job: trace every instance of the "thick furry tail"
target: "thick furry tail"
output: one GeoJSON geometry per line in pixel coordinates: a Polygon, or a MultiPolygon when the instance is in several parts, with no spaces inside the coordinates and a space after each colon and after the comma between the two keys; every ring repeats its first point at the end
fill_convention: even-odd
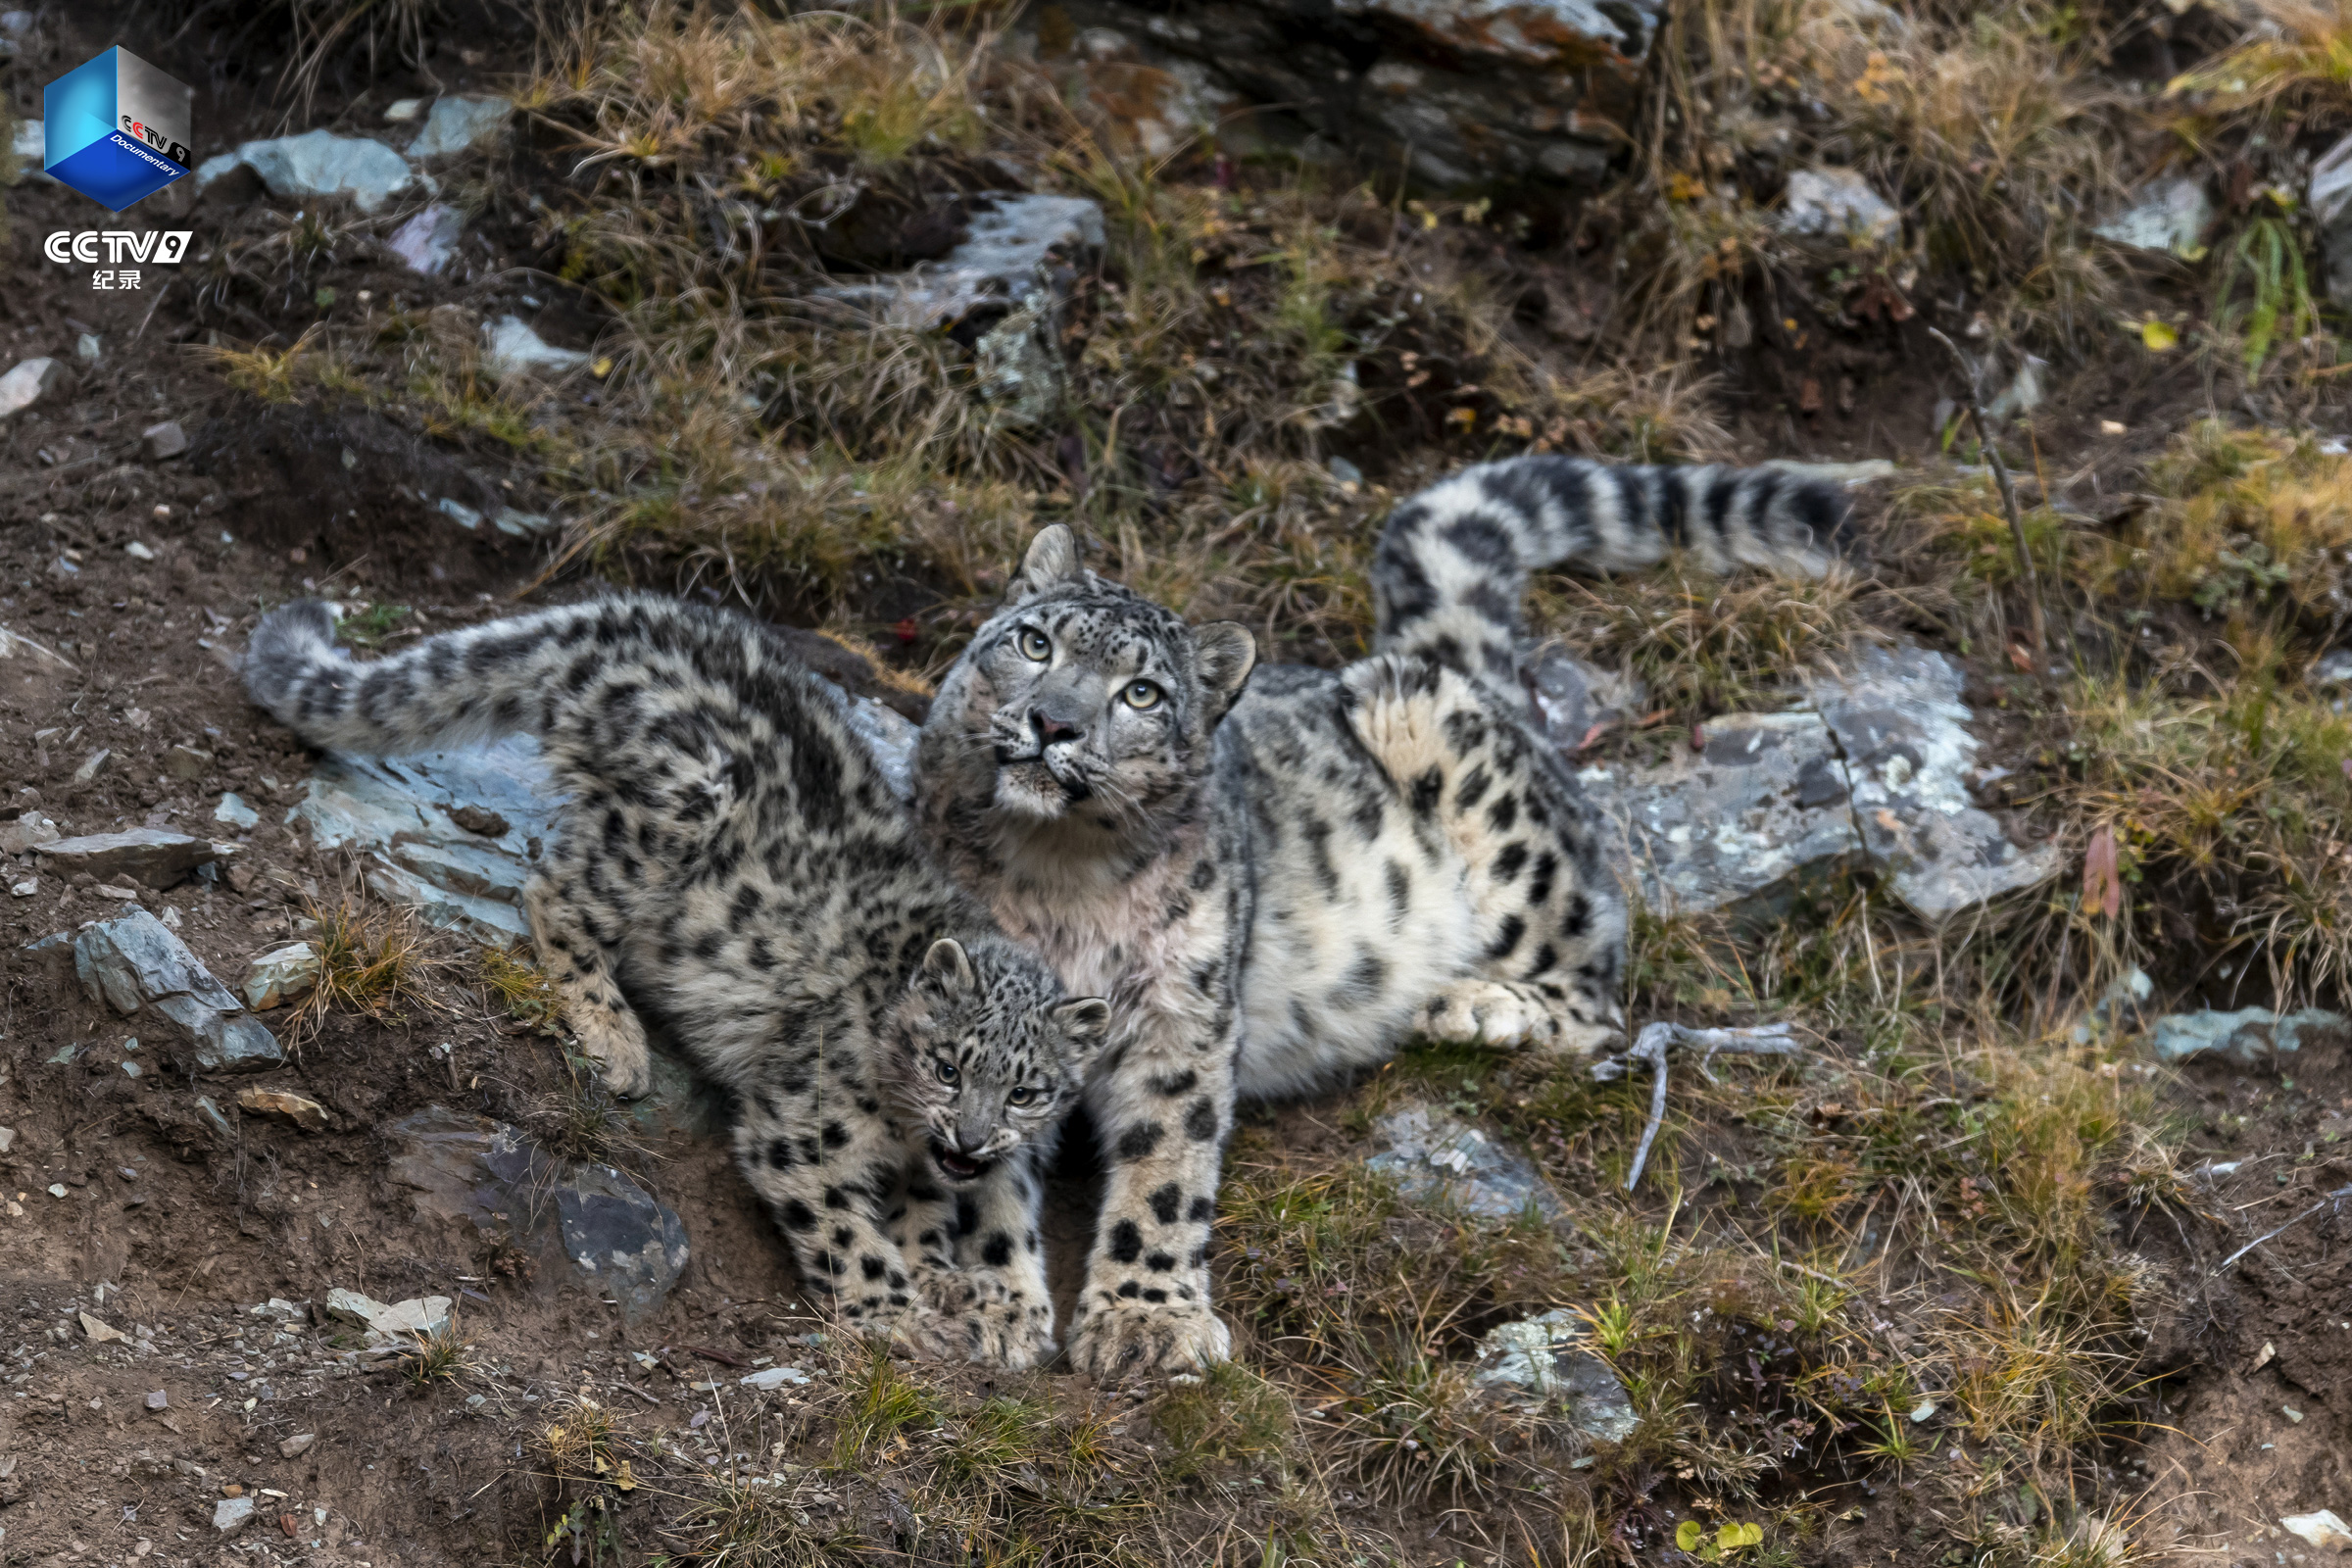
{"type": "Polygon", "coordinates": [[[1722,574],[1749,564],[1810,577],[1825,574],[1845,550],[1850,519],[1848,500],[1837,485],[1771,467],[1616,466],[1564,457],[1528,457],[1472,467],[1401,503],[1386,521],[1370,571],[1376,604],[1375,653],[1424,654],[1491,685],[1516,692],[1515,643],[1527,578],[1538,568],[1570,564],[1614,571],[1651,565],[1676,548],[1688,549],[1704,568],[1722,574]]]}
{"type": "Polygon", "coordinates": [[[558,680],[574,649],[627,611],[630,601],[603,600],[442,633],[401,652],[362,664],[334,645],[334,609],[319,601],[293,602],[267,614],[252,635],[240,670],[255,704],[315,745],[371,755],[394,756],[465,745],[513,732],[545,733],[568,694],[558,680]]]}

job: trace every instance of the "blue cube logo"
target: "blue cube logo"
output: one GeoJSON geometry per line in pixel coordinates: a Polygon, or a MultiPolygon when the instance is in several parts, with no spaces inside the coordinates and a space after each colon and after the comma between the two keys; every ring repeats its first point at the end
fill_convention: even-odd
{"type": "Polygon", "coordinates": [[[47,85],[44,97],[44,172],[117,213],[190,172],[192,90],[121,47],[114,47],[47,85]]]}

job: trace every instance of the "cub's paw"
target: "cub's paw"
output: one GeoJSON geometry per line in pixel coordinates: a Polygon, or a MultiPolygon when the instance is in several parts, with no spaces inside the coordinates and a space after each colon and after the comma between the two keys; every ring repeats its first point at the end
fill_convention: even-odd
{"type": "Polygon", "coordinates": [[[1081,1308],[1070,1337],[1070,1358],[1075,1368],[1103,1381],[1197,1371],[1230,1357],[1231,1331],[1208,1307],[1197,1302],[1147,1303],[1121,1298],[1111,1304],[1081,1308]]]}
{"type": "Polygon", "coordinates": [[[1542,997],[1527,989],[1499,982],[1473,979],[1456,982],[1429,1000],[1416,1014],[1414,1030],[1431,1040],[1506,1047],[1550,1046],[1560,1035],[1560,1016],[1542,997]]]}
{"type": "Polygon", "coordinates": [[[598,1062],[607,1088],[619,1099],[638,1099],[652,1090],[651,1060],[643,1025],[625,1004],[614,1005],[575,1004],[567,1007],[565,1017],[586,1055],[598,1062]]]}
{"type": "Polygon", "coordinates": [[[917,1315],[925,1353],[941,1359],[969,1361],[1019,1370],[1036,1366],[1054,1353],[1052,1307],[1042,1291],[1032,1293],[989,1270],[938,1270],[917,1281],[917,1315]]]}

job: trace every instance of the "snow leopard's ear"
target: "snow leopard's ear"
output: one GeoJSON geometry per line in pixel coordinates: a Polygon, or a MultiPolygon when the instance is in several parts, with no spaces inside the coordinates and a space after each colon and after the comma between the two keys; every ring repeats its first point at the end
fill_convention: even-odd
{"type": "Polygon", "coordinates": [[[1082,1069],[1102,1049],[1108,1039],[1112,1018],[1110,1004],[1101,998],[1083,998],[1063,1002],[1052,1009],[1050,1016],[1068,1044],[1065,1058],[1074,1070],[1082,1069]]]}
{"type": "Polygon", "coordinates": [[[1044,592],[1077,578],[1082,571],[1075,535],[1067,525],[1056,523],[1042,529],[1033,540],[1025,557],[1020,577],[1010,598],[1020,599],[1044,592]]]}
{"type": "Polygon", "coordinates": [[[1211,719],[1221,716],[1237,699],[1256,660],[1254,635],[1238,621],[1217,621],[1195,627],[1196,668],[1210,700],[1211,719]]]}
{"type": "Polygon", "coordinates": [[[976,976],[968,956],[960,943],[951,938],[942,938],[934,943],[925,955],[916,977],[917,982],[946,997],[959,997],[969,995],[976,987],[976,976]]]}

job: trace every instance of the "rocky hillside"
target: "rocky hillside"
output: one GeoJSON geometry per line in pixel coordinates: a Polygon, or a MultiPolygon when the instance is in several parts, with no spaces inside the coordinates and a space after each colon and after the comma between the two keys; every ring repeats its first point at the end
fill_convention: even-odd
{"type": "MultiPolygon", "coordinates": [[[[2274,4],[1947,5],[1920,0],[1170,0],[935,7],[218,0],[179,14],[48,4],[0,16],[0,1563],[1686,1563],[2119,1568],[2169,1557],[2300,1565],[2350,1544],[2352,1005],[2352,456],[2339,332],[2352,286],[2352,11],[2274,4]],[[1072,523],[1094,564],[1200,618],[1241,617],[1272,658],[1332,665],[1364,649],[1369,546],[1396,499],[1463,465],[1526,453],[1799,465],[1854,496],[1854,559],[1819,583],[1696,569],[1540,580],[1522,667],[1548,731],[1607,815],[1638,913],[1624,1055],[1589,1066],[1424,1045],[1339,1093],[1249,1111],[1230,1151],[1215,1264],[1238,1357],[1203,1379],[1139,1388],[887,1361],[827,1334],[728,1161],[722,1106],[672,1060],[650,1101],[616,1104],[571,1048],[528,946],[518,894],[556,805],[527,746],[380,763],[310,754],[241,701],[229,666],[261,612],[299,594],[333,598],[362,651],[626,581],[786,624],[889,766],[1037,525],[1072,523]],[[116,219],[40,172],[41,86],[117,41],[193,88],[196,171],[116,219]],[[178,262],[53,262],[53,232],[186,230],[178,262]]],[[[1066,1317],[1098,1178],[1082,1128],[1056,1171],[1048,1244],[1066,1317]]]]}

